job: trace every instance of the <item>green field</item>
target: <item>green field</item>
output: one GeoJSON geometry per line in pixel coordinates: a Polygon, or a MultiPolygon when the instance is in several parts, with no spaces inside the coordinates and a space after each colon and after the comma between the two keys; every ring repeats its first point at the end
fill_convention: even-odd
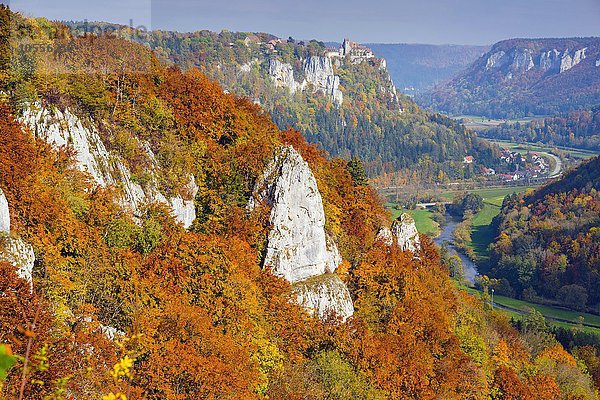
{"type": "MultiPolygon", "coordinates": [[[[495,304],[518,310],[517,312],[500,308],[496,309],[513,317],[518,318],[522,318],[525,313],[530,309],[535,309],[541,313],[547,318],[550,325],[558,326],[568,328],[576,327],[580,316],[584,317],[583,321],[584,325],[582,330],[591,333],[600,334],[600,316],[587,313],[582,313],[551,306],[532,303],[503,296],[495,295],[494,300],[495,304]],[[571,322],[554,321],[551,319],[559,319],[571,322]]],[[[472,288],[460,287],[473,295],[478,295],[482,292],[472,288]]]]}
{"type": "Polygon", "coordinates": [[[440,230],[439,224],[431,219],[433,213],[429,210],[399,210],[395,208],[395,204],[391,203],[387,203],[386,206],[392,213],[393,220],[397,218],[403,213],[408,213],[415,220],[415,224],[417,229],[420,233],[429,235],[434,237],[438,235],[440,230]]]}
{"type": "Polygon", "coordinates": [[[534,120],[544,118],[544,116],[525,117],[516,119],[494,119],[480,116],[470,115],[461,115],[452,117],[452,119],[459,120],[465,120],[464,125],[468,127],[476,127],[487,128],[500,125],[504,123],[513,124],[518,122],[521,123],[525,123],[530,122],[534,120]]]}
{"type": "Polygon", "coordinates": [[[495,233],[493,228],[491,225],[492,220],[500,211],[500,207],[492,204],[484,203],[483,209],[473,218],[473,222],[471,230],[471,236],[472,242],[468,245],[474,250],[478,260],[483,264],[489,259],[489,252],[488,248],[495,238],[495,233]]]}
{"type": "MultiPolygon", "coordinates": [[[[503,200],[506,195],[514,193],[520,193],[533,187],[520,186],[515,187],[508,187],[486,188],[467,190],[468,193],[475,193],[481,196],[484,200],[486,202],[500,206],[501,206],[503,200]]],[[[446,191],[441,194],[441,197],[445,200],[452,201],[457,193],[462,193],[459,191],[446,191]]]]}

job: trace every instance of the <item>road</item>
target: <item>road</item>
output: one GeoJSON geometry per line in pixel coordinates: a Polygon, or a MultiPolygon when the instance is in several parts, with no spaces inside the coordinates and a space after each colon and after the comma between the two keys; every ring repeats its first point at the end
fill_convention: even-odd
{"type": "Polygon", "coordinates": [[[549,175],[548,178],[553,178],[557,177],[561,174],[562,170],[562,162],[559,157],[553,154],[545,152],[539,152],[539,154],[542,154],[547,156],[553,158],[555,162],[555,166],[553,170],[549,175]]]}

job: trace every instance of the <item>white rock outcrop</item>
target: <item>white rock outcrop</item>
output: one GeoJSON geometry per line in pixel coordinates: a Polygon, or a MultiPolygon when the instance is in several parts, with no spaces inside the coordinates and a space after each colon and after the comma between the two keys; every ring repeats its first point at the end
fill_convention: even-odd
{"type": "Polygon", "coordinates": [[[501,61],[505,55],[506,53],[503,51],[499,51],[490,55],[487,60],[486,65],[486,69],[496,68],[500,66],[502,64],[501,61]]]}
{"type": "Polygon", "coordinates": [[[21,278],[32,284],[32,273],[35,261],[35,254],[32,246],[19,238],[14,238],[7,235],[0,235],[0,260],[12,264],[16,269],[17,275],[21,278]]]}
{"type": "Polygon", "coordinates": [[[352,300],[346,286],[338,276],[331,274],[326,274],[294,284],[294,290],[298,297],[298,302],[307,309],[311,310],[321,319],[325,318],[332,314],[336,314],[344,320],[351,316],[354,312],[352,300]]]}
{"type": "Polygon", "coordinates": [[[305,91],[310,84],[314,91],[322,93],[333,101],[338,106],[342,104],[343,100],[343,93],[340,88],[340,81],[339,76],[335,75],[332,62],[329,57],[312,56],[303,61],[303,70],[305,77],[301,82],[296,81],[292,65],[273,59],[269,60],[269,74],[273,81],[276,87],[283,87],[288,89],[292,94],[305,91]]]}
{"type": "Polygon", "coordinates": [[[564,51],[564,52],[561,58],[560,65],[560,74],[572,68],[577,65],[586,58],[586,52],[587,48],[583,48],[576,51],[571,55],[568,49],[564,51]]]}
{"type": "MultiPolygon", "coordinates": [[[[135,182],[129,169],[118,155],[109,152],[101,139],[98,130],[90,120],[87,124],[69,110],[62,111],[58,109],[43,107],[36,104],[30,106],[24,111],[21,120],[36,136],[43,139],[56,148],[63,146],[72,147],[76,152],[77,166],[83,171],[89,173],[95,182],[104,187],[113,186],[120,187],[123,193],[122,204],[138,214],[144,205],[154,202],[160,202],[170,206],[176,219],[184,225],[188,229],[195,218],[194,198],[198,190],[192,175],[187,191],[190,197],[184,199],[180,194],[168,198],[157,189],[156,179],[151,179],[143,186],[135,182]]],[[[152,177],[157,172],[158,164],[148,145],[142,142],[140,146],[145,150],[152,168],[152,177]]]]}
{"type": "Polygon", "coordinates": [[[240,66],[240,72],[245,73],[249,73],[252,69],[254,65],[259,64],[259,60],[257,59],[253,59],[253,60],[240,66]]]}
{"type": "Polygon", "coordinates": [[[529,49],[525,49],[517,48],[513,56],[513,60],[511,66],[512,70],[522,73],[526,72],[532,69],[535,65],[533,60],[532,51],[529,49]]]}
{"type": "Polygon", "coordinates": [[[486,69],[488,70],[509,65],[510,68],[508,74],[512,78],[514,73],[518,73],[522,74],[533,69],[538,69],[544,72],[557,73],[562,73],[569,70],[583,61],[586,57],[587,47],[572,51],[568,49],[560,50],[555,48],[549,49],[534,53],[531,49],[525,48],[516,48],[507,53],[501,50],[494,52],[487,57],[486,64],[486,69]]]}
{"type": "Polygon", "coordinates": [[[293,94],[298,91],[302,91],[304,87],[302,83],[298,83],[295,79],[292,65],[280,61],[272,58],[269,62],[269,74],[274,82],[276,87],[283,87],[288,88],[291,93],[293,94]]]}
{"type": "Polygon", "coordinates": [[[344,318],[352,314],[348,301],[350,295],[344,284],[334,278],[323,278],[331,275],[342,261],[336,245],[325,231],[325,217],[321,195],[315,178],[307,163],[293,147],[286,146],[279,149],[274,159],[265,170],[262,176],[258,181],[253,195],[249,203],[249,210],[253,209],[257,202],[265,202],[271,206],[270,223],[271,229],[268,235],[264,266],[270,267],[273,274],[284,278],[298,287],[299,303],[316,312],[319,316],[327,314],[327,310],[332,310],[344,318]],[[317,286],[308,283],[321,282],[317,286]]]}
{"type": "Polygon", "coordinates": [[[32,284],[32,275],[35,259],[34,248],[19,238],[14,238],[10,236],[10,217],[7,199],[0,188],[0,260],[12,264],[17,270],[17,275],[32,284]]]}
{"type": "Polygon", "coordinates": [[[375,240],[383,243],[387,246],[392,246],[394,242],[394,238],[390,229],[391,228],[383,227],[378,232],[375,240]]]}
{"type": "Polygon", "coordinates": [[[93,126],[84,126],[81,120],[67,109],[63,112],[58,109],[50,109],[33,105],[23,111],[22,122],[31,129],[35,136],[43,139],[56,148],[63,146],[71,146],[76,152],[76,160],[80,169],[90,174],[97,183],[103,186],[115,184],[109,172],[109,155],[107,150],[93,126]]]}
{"type": "Polygon", "coordinates": [[[392,234],[395,239],[395,241],[403,251],[408,250],[414,253],[420,251],[420,238],[414,220],[409,214],[403,213],[400,218],[393,222],[391,228],[392,234]]]}
{"type": "MultiPolygon", "coordinates": [[[[273,273],[284,278],[293,283],[315,276],[334,272],[341,261],[336,245],[327,236],[324,228],[325,218],[321,196],[317,186],[317,182],[308,165],[293,147],[287,146],[281,148],[259,181],[254,197],[259,200],[266,200],[272,207],[270,222],[272,228],[269,234],[264,264],[272,268],[273,273]]],[[[254,206],[254,200],[251,200],[250,207],[254,206]]]]}
{"type": "Polygon", "coordinates": [[[395,244],[403,251],[409,251],[416,253],[420,251],[420,238],[413,218],[408,213],[403,213],[399,218],[392,223],[391,229],[383,227],[378,233],[376,240],[382,242],[388,246],[395,244]]]}
{"type": "Polygon", "coordinates": [[[6,234],[10,233],[10,216],[9,211],[8,202],[1,188],[0,190],[0,234],[6,234]]]}
{"type": "Polygon", "coordinates": [[[340,80],[338,76],[335,75],[331,59],[328,57],[310,56],[304,63],[304,70],[306,81],[314,86],[315,91],[320,91],[333,100],[336,104],[341,105],[343,101],[343,94],[339,88],[340,84],[340,80]]]}
{"type": "Polygon", "coordinates": [[[560,69],[560,64],[561,56],[560,52],[556,49],[552,49],[545,52],[542,52],[540,56],[539,67],[545,72],[550,70],[554,70],[559,71],[560,69]]]}

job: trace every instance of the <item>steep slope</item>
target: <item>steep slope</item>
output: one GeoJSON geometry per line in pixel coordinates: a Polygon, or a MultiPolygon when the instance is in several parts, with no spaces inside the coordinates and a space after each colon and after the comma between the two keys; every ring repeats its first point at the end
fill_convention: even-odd
{"type": "Polygon", "coordinates": [[[62,25],[12,14],[0,6],[0,20],[12,19],[11,40],[36,39],[54,46],[57,31],[68,46],[68,53],[32,52],[28,62],[3,71],[0,120],[0,186],[8,204],[11,231],[34,248],[33,292],[11,263],[0,262],[0,336],[3,360],[14,362],[0,390],[2,398],[59,398],[65,394],[76,398],[181,399],[214,398],[271,399],[374,398],[569,398],[594,399],[589,377],[577,368],[577,361],[552,340],[533,352],[505,317],[485,309],[483,303],[456,289],[429,238],[420,238],[419,255],[376,241],[377,232],[389,225],[389,217],[375,193],[342,159],[329,159],[294,130],[280,131],[256,104],[224,91],[199,71],[168,68],[153,58],[146,48],[111,37],[71,38],[62,25]],[[45,140],[47,123],[36,134],[20,121],[37,102],[52,114],[72,115],[97,134],[114,161],[124,163],[141,186],[155,182],[162,192],[179,193],[193,176],[200,189],[194,199],[196,219],[188,230],[178,223],[169,205],[155,200],[135,211],[124,201],[121,177],[106,186],[92,179],[73,143],[58,148],[45,140]],[[295,244],[297,238],[318,244],[319,268],[312,277],[292,284],[263,267],[273,233],[283,226],[293,228],[288,234],[294,257],[272,252],[273,259],[302,260],[305,255],[295,244]],[[350,296],[355,313],[345,321],[307,311],[297,300],[318,311],[343,291],[350,296]],[[267,185],[280,197],[258,202],[265,171],[271,171],[267,185]],[[145,180],[142,172],[153,166],[140,142],[148,141],[157,165],[145,180]],[[342,260],[333,273],[320,273],[329,260],[337,264],[334,243],[342,260]],[[293,225],[279,218],[289,210],[293,225]]]}
{"type": "Polygon", "coordinates": [[[445,45],[410,44],[395,44],[369,43],[368,45],[378,57],[386,59],[389,72],[395,84],[403,93],[413,95],[431,89],[437,84],[452,78],[489,50],[489,46],[445,45]]]}
{"type": "Polygon", "coordinates": [[[153,170],[159,168],[156,158],[148,142],[139,141],[137,145],[145,154],[141,155],[148,165],[143,185],[136,181],[130,170],[119,155],[108,151],[99,134],[97,128],[92,121],[83,121],[68,109],[62,111],[54,107],[47,108],[37,104],[31,104],[24,110],[21,120],[33,133],[55,147],[68,146],[75,150],[78,167],[83,171],[89,173],[96,183],[103,186],[121,186],[123,193],[122,202],[132,210],[136,215],[140,215],[145,205],[156,201],[170,206],[175,217],[188,229],[196,218],[194,202],[198,189],[193,176],[188,177],[189,183],[183,190],[187,199],[178,194],[168,199],[158,190],[158,183],[153,170]]]}
{"type": "Polygon", "coordinates": [[[597,310],[600,302],[600,295],[597,289],[600,283],[600,157],[595,157],[569,172],[562,178],[541,188],[527,196],[512,196],[506,200],[499,215],[495,220],[498,236],[492,247],[494,267],[491,273],[493,277],[506,280],[518,294],[534,297],[540,295],[552,299],[564,306],[581,310],[597,310]]]}
{"type": "Polygon", "coordinates": [[[600,102],[600,38],[570,38],[566,39],[511,39],[496,43],[491,49],[463,72],[449,82],[434,89],[420,100],[424,104],[434,109],[457,115],[463,114],[480,115],[501,118],[511,118],[532,115],[544,115],[590,108],[600,102]]]}
{"type": "MultiPolygon", "coordinates": [[[[411,99],[398,93],[387,70],[385,60],[376,58],[371,49],[347,39],[340,48],[328,48],[322,43],[314,40],[308,41],[282,40],[266,33],[220,32],[201,31],[190,33],[164,32],[140,33],[125,27],[114,26],[117,35],[149,46],[159,58],[185,69],[196,67],[221,84],[226,90],[247,96],[262,106],[271,116],[280,129],[292,127],[301,131],[309,142],[315,143],[332,155],[348,159],[355,155],[363,158],[368,174],[372,177],[398,172],[409,178],[415,171],[423,181],[464,178],[463,157],[469,154],[491,166],[498,161],[499,153],[490,150],[490,146],[454,122],[419,109],[411,99]]],[[[73,31],[77,32],[78,24],[71,24],[73,31]]]]}
{"type": "Polygon", "coordinates": [[[321,196],[315,178],[308,165],[293,147],[287,146],[277,150],[275,157],[259,179],[249,204],[250,209],[254,209],[257,201],[266,202],[272,207],[270,218],[271,229],[268,235],[264,266],[269,267],[276,276],[280,276],[299,287],[299,303],[305,305],[322,317],[332,312],[346,319],[352,315],[353,307],[349,292],[339,277],[332,275],[342,261],[336,245],[325,231],[325,215],[321,196]]]}

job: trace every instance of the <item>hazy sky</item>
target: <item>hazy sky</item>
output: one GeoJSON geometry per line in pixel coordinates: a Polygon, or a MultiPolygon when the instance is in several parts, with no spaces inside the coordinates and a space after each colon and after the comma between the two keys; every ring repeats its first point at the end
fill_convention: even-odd
{"type": "Polygon", "coordinates": [[[327,41],[340,41],[344,36],[362,42],[488,44],[507,38],[522,37],[600,36],[600,0],[303,0],[111,0],[107,1],[71,0],[11,0],[11,8],[36,16],[44,16],[54,19],[77,20],[100,20],[123,23],[133,20],[134,25],[149,26],[153,29],[165,29],[183,31],[206,29],[217,31],[224,29],[235,31],[260,31],[272,33],[285,38],[292,36],[298,39],[317,39],[327,41]]]}

